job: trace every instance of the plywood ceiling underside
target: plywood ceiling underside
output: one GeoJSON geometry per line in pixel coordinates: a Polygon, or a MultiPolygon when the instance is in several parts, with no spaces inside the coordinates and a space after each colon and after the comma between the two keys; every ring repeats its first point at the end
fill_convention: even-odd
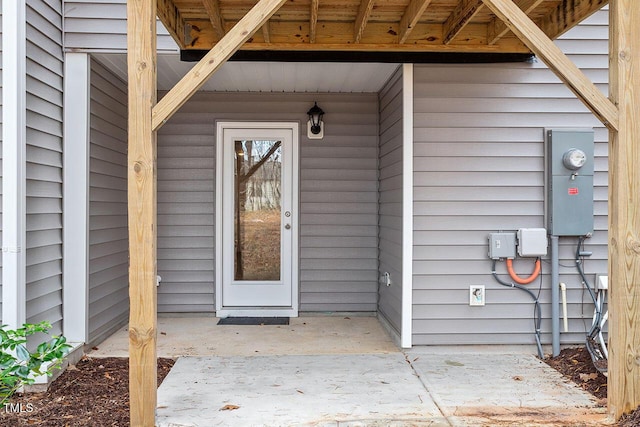
{"type": "MultiPolygon", "coordinates": [[[[289,0],[242,46],[244,50],[319,51],[474,52],[528,53],[529,49],[509,31],[507,27],[485,6],[482,0],[289,0]]],[[[257,0],[158,0],[158,16],[181,49],[211,49],[256,4],[257,0]]],[[[515,4],[521,9],[553,40],[608,3],[608,0],[514,0],[515,4]]]]}

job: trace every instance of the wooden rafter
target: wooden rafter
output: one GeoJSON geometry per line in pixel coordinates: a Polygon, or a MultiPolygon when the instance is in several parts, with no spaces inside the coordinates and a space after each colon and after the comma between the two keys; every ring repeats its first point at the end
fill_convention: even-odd
{"type": "Polygon", "coordinates": [[[310,43],[315,43],[316,39],[317,26],[318,18],[319,0],[311,0],[310,19],[310,32],[309,39],[310,43]]]}
{"type": "Polygon", "coordinates": [[[263,25],[267,22],[270,17],[288,0],[259,0],[259,1],[190,71],[171,89],[153,109],[152,118],[153,131],[157,131],[207,80],[217,70],[263,25]]]}
{"type": "Polygon", "coordinates": [[[411,0],[404,13],[401,19],[399,27],[399,36],[398,40],[399,44],[403,44],[407,39],[428,7],[432,0],[411,0]]]}
{"type": "Polygon", "coordinates": [[[375,0],[361,0],[357,17],[356,18],[354,30],[354,42],[359,43],[372,11],[374,6],[375,0]]]}
{"type": "Polygon", "coordinates": [[[206,10],[215,33],[220,40],[226,34],[224,21],[222,17],[219,2],[218,0],[201,0],[206,10]]]}
{"type": "Polygon", "coordinates": [[[185,49],[185,22],[180,12],[173,2],[172,0],[157,0],[157,16],[181,49],[185,49]]]}
{"type": "Polygon", "coordinates": [[[463,0],[458,5],[454,11],[444,23],[443,34],[443,43],[448,44],[452,41],[483,7],[484,5],[482,0],[463,0]]]}
{"type": "MultiPolygon", "coordinates": [[[[487,43],[491,45],[496,43],[500,39],[509,32],[509,29],[503,21],[496,17],[495,17],[488,23],[487,38],[487,43]]],[[[520,0],[515,2],[519,7],[523,11],[528,14],[546,0],[520,0]]]]}
{"type": "Polygon", "coordinates": [[[531,49],[599,119],[611,130],[616,130],[618,126],[618,109],[550,39],[535,24],[531,19],[510,0],[483,0],[486,5],[531,49]]]}
{"type": "Polygon", "coordinates": [[[270,34],[271,36],[269,21],[267,21],[262,27],[262,32],[265,44],[266,43],[270,43],[271,41],[271,39],[270,34]]]}
{"type": "Polygon", "coordinates": [[[599,10],[605,5],[609,3],[609,0],[573,0],[570,2],[562,2],[549,14],[544,18],[541,24],[541,28],[547,36],[554,39],[563,34],[584,19],[599,10]]]}
{"type": "Polygon", "coordinates": [[[640,346],[640,194],[640,143],[640,125],[637,120],[640,108],[640,4],[637,0],[611,0],[609,12],[610,22],[610,77],[609,91],[611,99],[619,108],[620,125],[617,132],[610,132],[608,167],[609,174],[608,197],[609,202],[608,221],[609,255],[608,259],[609,291],[608,309],[609,313],[609,344],[607,402],[610,414],[616,419],[640,406],[640,387],[638,381],[640,374],[639,352],[640,346]]]}

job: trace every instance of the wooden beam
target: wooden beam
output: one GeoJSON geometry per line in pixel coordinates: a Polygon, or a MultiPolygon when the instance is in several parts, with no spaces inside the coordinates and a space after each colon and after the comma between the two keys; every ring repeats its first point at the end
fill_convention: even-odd
{"type": "Polygon", "coordinates": [[[411,33],[418,23],[423,14],[431,2],[431,0],[411,0],[404,13],[401,19],[399,29],[399,44],[405,43],[411,33]]]}
{"type": "Polygon", "coordinates": [[[636,409],[640,404],[640,317],[640,167],[640,122],[637,115],[640,110],[640,24],[640,2],[636,0],[611,0],[609,12],[610,22],[610,97],[619,109],[619,121],[618,132],[610,131],[609,156],[609,212],[608,216],[609,250],[608,264],[609,284],[609,311],[608,406],[610,414],[617,420],[622,415],[636,409]]]}
{"type": "Polygon", "coordinates": [[[611,130],[616,130],[618,126],[618,109],[550,39],[529,19],[527,15],[514,4],[512,0],[483,0],[486,5],[535,53],[596,116],[601,121],[611,130]]]}
{"type": "MultiPolygon", "coordinates": [[[[491,45],[496,43],[499,39],[506,35],[509,31],[509,29],[503,21],[496,17],[495,17],[488,23],[488,28],[487,43],[491,45]]],[[[514,1],[518,6],[522,10],[528,15],[545,0],[519,0],[518,2],[514,1]]]]}
{"type": "Polygon", "coordinates": [[[543,19],[540,27],[551,39],[555,39],[567,31],[592,14],[599,10],[605,5],[609,3],[609,0],[573,0],[570,2],[564,1],[559,3],[555,9],[543,19]]]}
{"type": "Polygon", "coordinates": [[[208,78],[226,62],[230,56],[240,48],[287,0],[261,0],[212,48],[210,52],[191,69],[161,100],[153,109],[152,118],[152,130],[156,131],[206,82],[208,78]]]}
{"type": "MultiPolygon", "coordinates": [[[[414,52],[469,53],[531,53],[530,49],[516,38],[508,44],[503,45],[499,44],[493,45],[478,45],[472,44],[468,45],[458,44],[443,45],[437,42],[413,43],[398,44],[396,43],[361,43],[357,44],[353,43],[336,44],[332,43],[317,43],[313,44],[305,43],[283,43],[274,41],[275,36],[271,34],[271,43],[264,43],[256,42],[246,43],[238,50],[249,51],[304,51],[308,52],[315,51],[367,52],[385,51],[386,52],[414,52]]],[[[207,50],[205,49],[192,49],[195,50],[207,50]]]]}
{"type": "Polygon", "coordinates": [[[156,248],[157,244],[156,198],[156,135],[152,128],[151,113],[157,97],[156,16],[156,0],[127,0],[128,31],[128,105],[129,112],[128,127],[128,210],[129,232],[129,289],[130,305],[129,328],[129,358],[130,422],[132,426],[154,426],[157,397],[157,290],[156,248]]]}
{"type": "Polygon", "coordinates": [[[356,18],[354,30],[354,42],[359,43],[372,11],[375,1],[376,0],[361,0],[361,1],[357,17],[356,18]]]}
{"type": "Polygon", "coordinates": [[[310,43],[315,43],[316,39],[317,26],[318,18],[319,0],[311,0],[310,19],[310,43]]]}
{"type": "Polygon", "coordinates": [[[220,40],[226,34],[224,21],[220,9],[219,0],[202,0],[204,6],[206,10],[214,30],[220,40]]]}
{"type": "MultiPolygon", "coordinates": [[[[270,34],[270,43],[263,47],[262,36],[256,35],[239,49],[246,50],[264,49],[271,50],[285,49],[290,50],[290,45],[295,50],[319,50],[334,49],[347,51],[360,50],[389,50],[398,51],[411,50],[440,51],[476,51],[507,52],[514,53],[531,51],[517,37],[506,37],[493,45],[487,45],[487,25],[474,23],[466,26],[459,37],[447,45],[442,45],[442,24],[419,22],[412,30],[405,43],[399,44],[399,34],[398,25],[385,22],[369,21],[359,43],[353,43],[354,22],[332,22],[322,21],[322,30],[317,33],[315,43],[310,44],[308,31],[300,31],[301,25],[304,29],[308,24],[276,20],[272,18],[269,22],[270,34]]],[[[191,30],[187,49],[209,50],[219,41],[213,30],[209,21],[187,20],[186,24],[191,30]]],[[[428,8],[425,14],[430,13],[428,8]]]]}
{"type": "Polygon", "coordinates": [[[163,24],[169,33],[181,49],[185,49],[185,22],[180,12],[173,2],[172,0],[157,0],[157,16],[163,24]]]}
{"type": "Polygon", "coordinates": [[[447,19],[444,24],[443,41],[444,44],[449,44],[462,30],[481,9],[484,5],[482,0],[462,0],[456,7],[452,13],[447,19]]]}

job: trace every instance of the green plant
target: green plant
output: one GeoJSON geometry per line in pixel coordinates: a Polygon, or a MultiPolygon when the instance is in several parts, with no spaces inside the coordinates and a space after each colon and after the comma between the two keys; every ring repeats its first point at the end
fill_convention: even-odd
{"type": "Polygon", "coordinates": [[[55,369],[59,368],[65,356],[71,347],[63,336],[55,336],[50,340],[39,344],[33,352],[27,349],[27,340],[29,336],[38,333],[47,333],[51,328],[51,324],[45,321],[37,324],[25,324],[16,330],[6,329],[6,325],[0,326],[0,405],[4,405],[12,395],[24,385],[33,384],[36,376],[45,375],[51,376],[55,369]]]}

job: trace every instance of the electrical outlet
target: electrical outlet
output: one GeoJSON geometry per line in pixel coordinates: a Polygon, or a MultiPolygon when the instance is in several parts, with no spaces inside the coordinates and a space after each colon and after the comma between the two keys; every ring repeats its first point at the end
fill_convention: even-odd
{"type": "Polygon", "coordinates": [[[485,306],[485,285],[471,285],[469,292],[469,306],[485,306]]]}
{"type": "Polygon", "coordinates": [[[389,272],[385,272],[379,276],[379,283],[387,287],[390,287],[392,284],[391,277],[389,272]]]}

